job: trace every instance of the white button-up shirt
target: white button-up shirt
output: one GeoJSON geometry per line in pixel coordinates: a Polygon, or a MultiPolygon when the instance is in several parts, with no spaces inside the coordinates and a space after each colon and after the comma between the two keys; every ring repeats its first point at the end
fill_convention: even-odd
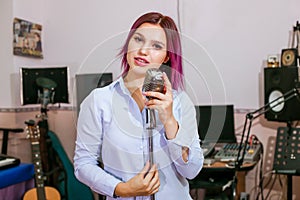
{"type": "MultiPolygon", "coordinates": [[[[149,159],[148,140],[149,132],[146,122],[146,107],[141,111],[124,84],[123,78],[120,78],[108,86],[93,90],[81,104],[77,125],[77,136],[74,160],[75,172],[76,177],[96,192],[107,196],[107,200],[114,199],[113,196],[116,185],[120,182],[126,182],[141,171],[145,164],[149,159]],[[104,163],[104,168],[99,168],[99,162],[104,163]]],[[[194,105],[184,91],[178,92],[173,90],[173,113],[179,125],[179,128],[175,139],[169,140],[165,137],[164,128],[156,112],[156,128],[151,131],[153,144],[154,163],[157,164],[159,170],[160,186],[159,190],[155,195],[157,200],[173,199],[176,200],[190,200],[188,179],[194,178],[202,168],[204,159],[197,131],[196,117],[194,105]],[[182,158],[182,147],[189,147],[189,153],[188,162],[184,162],[182,158]]],[[[151,199],[148,195],[147,197],[118,198],[119,199],[151,199]]]]}

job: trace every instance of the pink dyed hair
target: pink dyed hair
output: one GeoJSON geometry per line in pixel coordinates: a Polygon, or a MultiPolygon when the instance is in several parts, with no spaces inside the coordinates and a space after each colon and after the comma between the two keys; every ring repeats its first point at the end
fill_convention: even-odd
{"type": "Polygon", "coordinates": [[[151,12],[143,15],[138,18],[133,24],[127,37],[126,41],[119,54],[122,58],[122,70],[123,68],[122,74],[123,78],[129,70],[129,66],[127,60],[127,53],[129,40],[130,40],[136,29],[144,23],[158,24],[163,28],[166,34],[167,42],[167,56],[170,58],[166,64],[162,65],[161,69],[167,73],[170,79],[173,88],[177,90],[184,88],[183,80],[182,57],[182,52],[180,38],[177,27],[173,20],[169,17],[156,12],[151,12]]]}

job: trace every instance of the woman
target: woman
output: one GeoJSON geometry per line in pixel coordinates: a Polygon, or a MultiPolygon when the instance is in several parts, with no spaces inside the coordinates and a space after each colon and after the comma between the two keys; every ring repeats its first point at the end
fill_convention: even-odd
{"type": "Polygon", "coordinates": [[[74,161],[76,177],[96,192],[105,195],[109,199],[150,199],[153,194],[157,200],[172,199],[177,199],[181,200],[190,199],[188,181],[185,179],[192,179],[199,173],[203,164],[203,156],[198,137],[194,106],[183,89],[183,76],[180,39],[175,23],[171,18],[158,13],[151,12],[143,15],[135,21],[121,51],[123,72],[122,76],[106,87],[96,89],[82,102],[78,120],[77,137],[74,161]],[[161,68],[167,66],[170,78],[163,72],[163,78],[165,85],[164,93],[148,91],[143,93],[142,88],[146,71],[150,68],[161,68]],[[147,109],[154,109],[157,116],[156,127],[153,131],[153,141],[154,163],[151,167],[149,162],[146,117],[147,109]],[[98,167],[99,163],[103,164],[103,168],[98,167]],[[149,101],[145,96],[152,96],[149,101]]]}

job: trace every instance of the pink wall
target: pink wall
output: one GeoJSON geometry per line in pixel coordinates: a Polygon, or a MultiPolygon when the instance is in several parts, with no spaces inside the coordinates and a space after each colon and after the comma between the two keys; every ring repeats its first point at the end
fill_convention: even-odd
{"type": "MultiPolygon", "coordinates": [[[[57,134],[70,159],[72,160],[74,154],[75,138],[76,133],[75,128],[76,128],[74,112],[71,110],[61,109],[63,110],[53,110],[48,112],[48,121],[50,130],[51,130],[57,134]]],[[[26,132],[22,133],[13,133],[9,134],[8,154],[21,158],[22,162],[31,162],[31,149],[29,141],[26,137],[26,132]]],[[[39,112],[37,109],[36,111],[18,112],[0,112],[0,127],[17,128],[21,128],[25,129],[26,126],[24,122],[31,119],[38,121],[35,117],[39,112]]],[[[2,144],[2,138],[1,141],[2,144]]]]}

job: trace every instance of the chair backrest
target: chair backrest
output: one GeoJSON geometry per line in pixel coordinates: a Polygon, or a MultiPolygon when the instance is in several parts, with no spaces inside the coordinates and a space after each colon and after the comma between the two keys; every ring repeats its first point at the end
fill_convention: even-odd
{"type": "Polygon", "coordinates": [[[0,128],[0,131],[3,131],[2,141],[2,145],[1,152],[3,154],[7,154],[7,150],[8,144],[9,133],[11,132],[16,133],[25,131],[21,128],[0,128]]]}
{"type": "Polygon", "coordinates": [[[62,178],[66,179],[63,182],[64,186],[62,187],[57,186],[59,190],[63,190],[64,187],[66,191],[61,191],[59,192],[65,193],[68,200],[81,200],[83,199],[88,200],[92,200],[94,199],[93,194],[89,187],[88,187],[82,183],[77,180],[74,174],[74,168],[64,149],[61,144],[60,140],[59,139],[55,133],[51,131],[48,131],[48,135],[52,143],[53,150],[56,152],[63,166],[65,173],[66,171],[66,176],[62,178]]]}

